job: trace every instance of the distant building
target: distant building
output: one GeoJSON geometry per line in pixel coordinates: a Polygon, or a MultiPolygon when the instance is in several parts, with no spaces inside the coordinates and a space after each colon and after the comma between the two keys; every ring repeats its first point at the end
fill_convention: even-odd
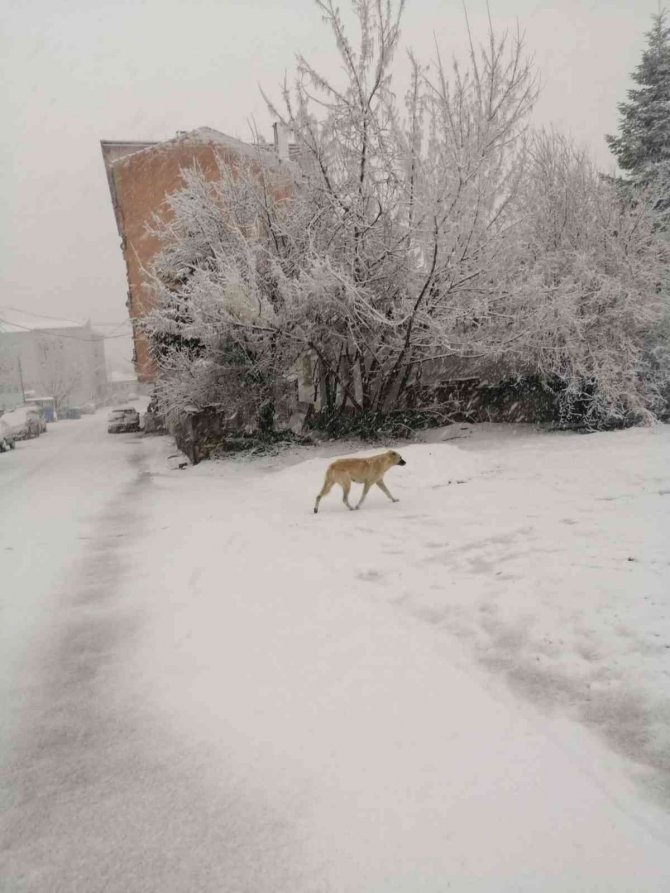
{"type": "Polygon", "coordinates": [[[175,138],[164,142],[100,141],[127,274],[128,286],[127,305],[133,329],[135,367],[140,384],[153,381],[155,372],[146,337],[137,324],[152,308],[152,293],[146,286],[145,270],[149,269],[160,247],[156,239],[147,234],[147,226],[155,215],[163,217],[166,213],[165,199],[183,186],[181,171],[197,165],[207,179],[218,179],[221,164],[233,167],[243,158],[261,162],[263,166],[280,171],[287,170],[286,165],[295,155],[295,148],[289,145],[287,134],[276,124],[274,144],[250,145],[206,127],[189,132],[178,132],[175,138]]]}
{"type": "Polygon", "coordinates": [[[4,348],[2,344],[2,338],[0,334],[0,410],[11,410],[24,402],[24,390],[22,384],[22,376],[20,360],[17,354],[4,348]]]}
{"type": "Polygon", "coordinates": [[[90,401],[100,402],[106,399],[108,390],[103,336],[94,331],[89,323],[83,324],[71,321],[57,320],[3,311],[3,320],[0,324],[0,408],[10,409],[22,403],[26,392],[32,392],[40,396],[51,396],[55,398],[57,406],[80,405],[90,401]]]}
{"type": "Polygon", "coordinates": [[[127,373],[116,371],[112,371],[109,376],[109,387],[110,395],[115,403],[124,401],[138,394],[139,390],[137,377],[127,373]]]}

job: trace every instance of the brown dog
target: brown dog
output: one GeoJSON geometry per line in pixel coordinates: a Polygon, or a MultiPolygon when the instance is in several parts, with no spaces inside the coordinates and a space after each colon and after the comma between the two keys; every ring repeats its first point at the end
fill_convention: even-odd
{"type": "Polygon", "coordinates": [[[388,470],[395,465],[405,466],[407,462],[396,452],[391,450],[369,458],[348,458],[336,460],[328,467],[322,489],[316,498],[314,513],[317,513],[321,498],[328,494],[336,482],[343,488],[343,501],[348,509],[354,510],[348,500],[349,493],[352,483],[363,483],[363,492],[355,509],[360,508],[370,488],[375,484],[382,490],[391,501],[397,502],[384,484],[383,477],[388,470]]]}

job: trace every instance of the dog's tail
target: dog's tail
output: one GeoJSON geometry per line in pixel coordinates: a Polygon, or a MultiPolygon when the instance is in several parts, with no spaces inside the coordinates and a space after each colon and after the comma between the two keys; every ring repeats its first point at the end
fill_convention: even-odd
{"type": "Polygon", "coordinates": [[[321,490],[317,496],[314,507],[314,514],[318,513],[319,504],[321,499],[328,494],[332,487],[334,483],[330,474],[330,470],[328,470],[325,477],[324,483],[321,490]]]}

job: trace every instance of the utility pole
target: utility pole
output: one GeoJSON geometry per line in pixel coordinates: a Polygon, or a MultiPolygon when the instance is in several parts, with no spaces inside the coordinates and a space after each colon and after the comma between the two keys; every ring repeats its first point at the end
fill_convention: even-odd
{"type": "Polygon", "coordinates": [[[18,370],[22,396],[22,402],[25,403],[25,395],[24,382],[23,378],[22,371],[20,356],[17,356],[18,370]]]}

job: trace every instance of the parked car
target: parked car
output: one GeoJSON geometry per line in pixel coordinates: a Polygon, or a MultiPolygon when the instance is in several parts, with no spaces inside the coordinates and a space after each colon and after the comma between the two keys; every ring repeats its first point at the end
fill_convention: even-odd
{"type": "Polygon", "coordinates": [[[55,398],[46,396],[40,397],[33,396],[25,400],[27,405],[36,406],[40,411],[40,413],[45,422],[54,422],[56,418],[55,398]]]}
{"type": "Polygon", "coordinates": [[[46,430],[46,423],[42,417],[39,410],[33,406],[23,406],[6,413],[2,416],[2,420],[8,425],[15,440],[22,440],[37,437],[46,430]]]}
{"type": "Polygon", "coordinates": [[[95,414],[96,410],[96,405],[93,401],[89,401],[81,406],[80,409],[81,414],[95,414]]]}
{"type": "Polygon", "coordinates": [[[41,409],[37,407],[30,407],[28,411],[32,419],[36,420],[39,426],[39,430],[40,434],[47,432],[47,422],[41,409]]]}
{"type": "Polygon", "coordinates": [[[2,418],[0,418],[0,453],[6,452],[15,448],[15,440],[11,429],[8,423],[2,418]]]}
{"type": "Polygon", "coordinates": [[[81,409],[78,407],[63,407],[58,413],[59,419],[72,420],[81,419],[81,409]]]}
{"type": "Polygon", "coordinates": [[[140,430],[140,417],[138,411],[132,407],[122,407],[113,409],[108,418],[108,433],[112,433],[135,432],[140,430]]]}

